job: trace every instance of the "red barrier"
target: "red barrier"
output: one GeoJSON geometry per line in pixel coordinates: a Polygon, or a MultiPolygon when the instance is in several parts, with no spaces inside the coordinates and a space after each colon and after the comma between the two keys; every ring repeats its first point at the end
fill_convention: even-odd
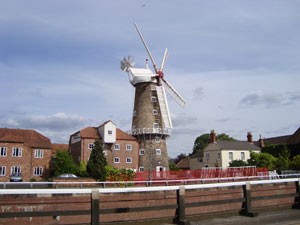
{"type": "Polygon", "coordinates": [[[237,177],[246,177],[257,176],[261,177],[264,176],[268,176],[268,168],[244,167],[230,167],[226,168],[212,167],[201,168],[203,169],[193,170],[189,170],[167,171],[153,171],[137,172],[133,181],[163,180],[176,180],[199,179],[216,178],[237,177]]]}

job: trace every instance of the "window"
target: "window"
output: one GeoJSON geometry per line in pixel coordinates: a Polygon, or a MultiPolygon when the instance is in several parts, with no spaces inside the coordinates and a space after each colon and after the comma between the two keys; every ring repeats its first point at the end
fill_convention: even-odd
{"type": "Polygon", "coordinates": [[[144,149],[140,149],[139,154],[140,155],[145,155],[145,150],[144,149]]]}
{"type": "Polygon", "coordinates": [[[15,157],[22,157],[22,148],[14,147],[16,148],[13,148],[12,156],[15,157]]]}
{"type": "Polygon", "coordinates": [[[241,152],[241,160],[245,161],[245,152],[241,152]]]}
{"type": "Polygon", "coordinates": [[[114,159],[114,163],[120,163],[120,158],[119,157],[115,157],[114,159]]]}
{"type": "Polygon", "coordinates": [[[139,172],[144,172],[144,167],[139,167],[139,172]]]}
{"type": "Polygon", "coordinates": [[[153,128],[159,128],[159,123],[153,123],[153,128]]]}
{"type": "Polygon", "coordinates": [[[229,152],[229,161],[233,161],[233,152],[229,152]]]}
{"type": "Polygon", "coordinates": [[[217,159],[220,160],[221,160],[221,153],[219,151],[217,154],[217,159]]]}
{"type": "Polygon", "coordinates": [[[126,159],[126,163],[132,163],[132,158],[131,157],[127,157],[126,159]]]}
{"type": "Polygon", "coordinates": [[[209,153],[205,153],[205,158],[208,162],[209,161],[210,155],[209,153]]]}
{"type": "Polygon", "coordinates": [[[0,157],[6,157],[7,155],[7,148],[5,147],[0,147],[0,157]]]}
{"type": "Polygon", "coordinates": [[[151,91],[156,91],[156,86],[155,85],[151,85],[151,91]]]}
{"type": "Polygon", "coordinates": [[[115,144],[114,146],[114,150],[120,150],[120,145],[119,144],[115,144]]]}
{"type": "Polygon", "coordinates": [[[108,135],[112,135],[113,134],[112,130],[108,130],[108,135]]]}
{"type": "Polygon", "coordinates": [[[43,173],[43,168],[41,167],[34,167],[33,170],[34,168],[33,175],[36,176],[41,176],[43,173]]]}
{"type": "Polygon", "coordinates": [[[92,150],[93,148],[94,150],[94,143],[88,143],[88,149],[92,150]]]}
{"type": "Polygon", "coordinates": [[[156,143],[160,143],[160,137],[155,137],[155,141],[156,143]]]}
{"type": "Polygon", "coordinates": [[[19,166],[12,166],[11,169],[11,174],[16,173],[21,173],[21,167],[19,166]]]}
{"type": "Polygon", "coordinates": [[[157,102],[157,97],[156,96],[152,96],[151,99],[152,102],[157,102]]]}
{"type": "Polygon", "coordinates": [[[130,144],[126,144],[126,150],[128,151],[132,150],[132,145],[130,144]]]}
{"type": "Polygon", "coordinates": [[[34,158],[43,158],[44,150],[39,149],[35,149],[34,152],[34,158]]]}
{"type": "Polygon", "coordinates": [[[6,174],[6,167],[4,166],[0,166],[0,176],[5,176],[6,174]]]}
{"type": "Polygon", "coordinates": [[[156,155],[161,155],[161,149],[156,149],[156,155]]]}
{"type": "Polygon", "coordinates": [[[153,115],[158,115],[158,110],[154,109],[153,110],[153,115]]]}

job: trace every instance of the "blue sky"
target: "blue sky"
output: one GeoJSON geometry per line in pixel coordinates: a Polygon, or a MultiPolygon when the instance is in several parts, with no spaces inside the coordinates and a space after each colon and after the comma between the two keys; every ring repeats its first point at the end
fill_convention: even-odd
{"type": "Polygon", "coordinates": [[[134,21],[138,24],[157,62],[161,61],[165,47],[170,51],[165,70],[165,77],[187,101],[186,107],[182,109],[172,99],[168,100],[174,127],[168,143],[169,155],[173,157],[181,153],[191,153],[193,144],[196,137],[213,129],[218,133],[225,133],[237,139],[245,140],[248,131],[252,132],[255,140],[261,137],[270,137],[291,134],[300,126],[300,107],[300,0],[191,0],[187,1],[177,0],[132,0],[128,1],[64,0],[24,1],[23,0],[0,1],[0,127],[13,127],[37,130],[57,143],[67,143],[69,135],[87,126],[97,126],[107,120],[111,120],[124,131],[130,130],[134,95],[134,88],[130,85],[126,74],[120,70],[120,60],[127,55],[133,56],[137,66],[143,66],[147,55],[133,25],[134,21]]]}

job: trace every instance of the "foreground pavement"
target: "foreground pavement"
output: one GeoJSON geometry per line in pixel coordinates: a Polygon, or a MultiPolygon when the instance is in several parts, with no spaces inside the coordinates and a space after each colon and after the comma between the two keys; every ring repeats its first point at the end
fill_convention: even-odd
{"type": "MultiPolygon", "coordinates": [[[[258,217],[250,218],[252,217],[238,216],[223,217],[206,219],[194,221],[191,219],[190,225],[254,225],[252,224],[259,225],[300,225],[300,210],[298,209],[285,209],[276,211],[268,212],[259,212],[259,213],[258,217]]],[[[170,225],[172,224],[165,223],[163,224],[157,224],[160,225],[170,225]]]]}

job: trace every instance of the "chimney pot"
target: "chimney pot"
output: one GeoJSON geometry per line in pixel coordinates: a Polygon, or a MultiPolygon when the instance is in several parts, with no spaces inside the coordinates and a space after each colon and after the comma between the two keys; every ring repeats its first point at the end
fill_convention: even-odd
{"type": "Polygon", "coordinates": [[[211,130],[210,137],[210,143],[215,143],[216,141],[216,134],[214,130],[211,130]]]}
{"type": "Polygon", "coordinates": [[[249,143],[253,143],[253,137],[251,132],[248,132],[247,135],[247,140],[249,143]]]}

